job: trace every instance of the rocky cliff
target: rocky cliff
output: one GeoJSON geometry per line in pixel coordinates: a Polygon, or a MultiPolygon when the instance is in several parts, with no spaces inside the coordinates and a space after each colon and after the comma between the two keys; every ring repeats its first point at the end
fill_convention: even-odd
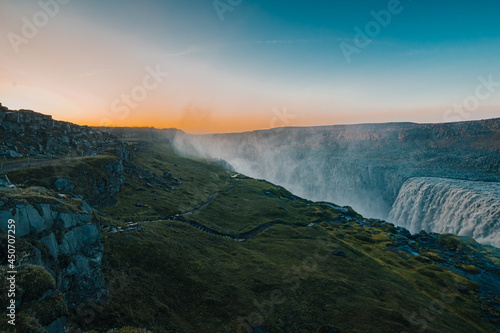
{"type": "MultiPolygon", "coordinates": [[[[7,262],[7,224],[10,219],[15,220],[18,280],[18,294],[16,298],[19,320],[18,331],[33,332],[63,332],[68,311],[82,303],[98,300],[104,296],[106,289],[101,267],[103,248],[100,231],[92,221],[92,208],[82,200],[65,197],[43,188],[29,188],[24,190],[14,189],[0,191],[0,251],[4,252],[0,257],[2,281],[8,270],[6,266],[7,262]]],[[[6,307],[6,292],[2,289],[0,301],[6,307]]],[[[6,327],[5,318],[1,318],[2,327],[6,327]]]]}
{"type": "Polygon", "coordinates": [[[106,132],[99,131],[93,128],[85,126],[79,126],[71,123],[53,120],[52,116],[40,114],[30,110],[22,110],[16,111],[10,110],[0,104],[0,154],[8,158],[35,157],[42,158],[72,155],[79,156],[86,156],[94,154],[103,149],[110,143],[116,141],[115,137],[106,132]]]}
{"type": "Polygon", "coordinates": [[[500,183],[489,183],[437,178],[410,178],[403,186],[397,198],[389,215],[389,220],[410,230],[413,234],[423,230],[435,232],[443,234],[448,233],[472,237],[480,242],[500,247],[500,188],[500,183]]]}
{"type": "Polygon", "coordinates": [[[296,194],[314,200],[324,200],[351,206],[364,215],[380,218],[386,218],[404,182],[411,177],[437,177],[478,181],[500,182],[500,119],[444,124],[424,124],[404,123],[298,128],[285,128],[245,133],[195,136],[176,132],[175,145],[178,151],[189,156],[200,156],[210,159],[223,159],[239,172],[258,178],[262,178],[281,185],[291,190],[296,194]]]}

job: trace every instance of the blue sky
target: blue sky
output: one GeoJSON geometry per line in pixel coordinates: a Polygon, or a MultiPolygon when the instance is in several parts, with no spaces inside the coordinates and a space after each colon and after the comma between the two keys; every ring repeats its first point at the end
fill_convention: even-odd
{"type": "MultiPolygon", "coordinates": [[[[12,41],[6,36],[0,43],[4,60],[0,67],[0,103],[13,108],[32,108],[65,120],[93,124],[105,121],[111,125],[129,125],[179,127],[192,132],[238,131],[289,125],[319,125],[345,123],[399,121],[435,122],[480,119],[500,116],[500,87],[495,87],[488,97],[465,113],[446,113],[455,104],[462,104],[478,90],[479,76],[500,83],[500,27],[498,20],[500,5],[497,1],[483,0],[473,2],[416,0],[386,1],[253,1],[221,0],[216,4],[230,9],[221,14],[210,0],[170,1],[121,1],[74,0],[60,6],[59,10],[30,42],[19,46],[20,53],[13,52],[12,41]],[[116,117],[110,105],[143,78],[146,66],[160,66],[172,75],[124,117],[116,117]],[[365,48],[355,46],[356,27],[366,34],[366,26],[376,22],[371,12],[385,12],[390,8],[398,8],[386,26],[379,25],[365,48]],[[342,44],[357,47],[359,52],[350,54],[348,62],[341,48],[342,44]],[[273,119],[285,110],[291,116],[277,125],[273,119]]],[[[0,29],[20,35],[24,16],[30,20],[41,9],[39,1],[1,1],[0,29]]]]}

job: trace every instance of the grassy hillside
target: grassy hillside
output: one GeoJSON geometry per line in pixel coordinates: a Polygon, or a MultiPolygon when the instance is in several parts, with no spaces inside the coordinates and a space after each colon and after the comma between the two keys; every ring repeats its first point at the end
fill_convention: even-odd
{"type": "MultiPolygon", "coordinates": [[[[458,270],[453,271],[444,265],[439,253],[402,251],[396,244],[402,232],[386,222],[364,219],[351,210],[333,206],[322,205],[298,198],[282,188],[264,181],[251,179],[203,161],[178,157],[169,144],[129,138],[128,143],[134,155],[125,167],[125,181],[118,195],[117,204],[101,209],[101,220],[117,227],[128,221],[140,222],[139,231],[104,234],[104,271],[110,291],[108,299],[100,303],[79,306],[69,319],[73,327],[102,332],[118,327],[128,326],[147,329],[153,332],[446,332],[498,332],[485,318],[487,313],[491,320],[499,320],[494,301],[489,306],[481,301],[480,286],[458,270]],[[202,225],[213,234],[195,228],[202,225]],[[220,236],[243,238],[246,242],[220,236]]],[[[443,247],[451,242],[457,252],[466,248],[470,257],[480,252],[483,257],[494,259],[498,254],[481,247],[466,247],[462,240],[443,236],[443,247]]]]}

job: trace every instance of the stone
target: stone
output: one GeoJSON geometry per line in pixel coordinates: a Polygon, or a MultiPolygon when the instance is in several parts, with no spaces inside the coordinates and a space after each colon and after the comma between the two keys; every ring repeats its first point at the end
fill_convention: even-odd
{"type": "Polygon", "coordinates": [[[57,319],[48,325],[44,327],[47,333],[58,333],[65,332],[65,328],[67,320],[66,317],[62,317],[57,319]]]}
{"type": "Polygon", "coordinates": [[[99,241],[101,236],[99,229],[94,225],[88,224],[73,229],[69,231],[65,234],[61,243],[59,247],[59,253],[66,255],[72,255],[81,252],[83,249],[92,245],[99,241]]]}
{"type": "Polygon", "coordinates": [[[49,204],[40,204],[38,207],[42,214],[41,214],[45,222],[47,229],[51,228],[54,224],[54,217],[57,216],[57,212],[53,212],[49,204]]]}
{"type": "Polygon", "coordinates": [[[64,192],[71,192],[76,187],[72,184],[71,180],[62,178],[61,179],[57,179],[54,184],[57,191],[64,192]]]}
{"type": "Polygon", "coordinates": [[[16,222],[16,237],[22,237],[26,236],[30,234],[30,223],[28,218],[26,209],[25,208],[26,206],[21,205],[17,205],[16,209],[16,213],[14,217],[13,218],[16,222]]]}
{"type": "Polygon", "coordinates": [[[49,228],[45,220],[36,209],[32,206],[17,206],[21,217],[25,217],[28,221],[30,230],[30,233],[37,234],[43,232],[49,228]]]}
{"type": "Polygon", "coordinates": [[[0,228],[6,232],[7,232],[8,228],[8,221],[9,219],[13,219],[13,216],[11,212],[7,211],[0,211],[0,228]]]}
{"type": "Polygon", "coordinates": [[[87,277],[91,275],[91,266],[92,258],[87,257],[82,255],[74,255],[73,258],[75,261],[75,270],[76,268],[75,274],[79,274],[77,275],[81,277],[83,276],[87,277]]]}
{"type": "Polygon", "coordinates": [[[68,213],[64,213],[60,212],[58,216],[58,220],[66,230],[76,226],[85,224],[90,222],[92,216],[85,214],[68,213]]]}
{"type": "Polygon", "coordinates": [[[37,248],[34,248],[34,249],[30,251],[28,259],[27,258],[24,262],[25,264],[29,264],[37,266],[42,266],[44,265],[42,259],[41,251],[37,248]]]}
{"type": "Polygon", "coordinates": [[[87,203],[84,201],[82,201],[82,208],[81,206],[82,211],[83,211],[90,216],[91,216],[93,211],[92,212],[92,207],[87,203]]]}
{"type": "Polygon", "coordinates": [[[73,215],[74,214],[66,213],[59,213],[57,220],[59,225],[64,228],[67,229],[71,228],[75,226],[76,226],[77,221],[74,220],[73,215]]]}
{"type": "Polygon", "coordinates": [[[48,248],[52,256],[56,259],[57,259],[59,250],[59,246],[58,245],[57,240],[54,233],[51,233],[51,234],[40,239],[41,242],[45,244],[48,248]]]}
{"type": "MultiPolygon", "coordinates": [[[[71,262],[66,269],[66,275],[69,276],[73,276],[77,274],[78,273],[78,269],[76,265],[72,262],[71,262]]],[[[76,257],[82,257],[80,256],[74,256],[73,259],[76,259],[76,257]]]]}

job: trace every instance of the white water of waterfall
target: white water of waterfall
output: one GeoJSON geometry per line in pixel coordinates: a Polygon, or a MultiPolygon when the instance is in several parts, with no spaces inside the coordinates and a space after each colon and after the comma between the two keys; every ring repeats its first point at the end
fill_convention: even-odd
{"type": "Polygon", "coordinates": [[[472,237],[479,242],[500,247],[500,183],[493,183],[422,177],[423,178],[412,178],[406,181],[402,187],[389,215],[388,221],[409,229],[413,234],[422,230],[440,233],[449,233],[472,237]]]}

